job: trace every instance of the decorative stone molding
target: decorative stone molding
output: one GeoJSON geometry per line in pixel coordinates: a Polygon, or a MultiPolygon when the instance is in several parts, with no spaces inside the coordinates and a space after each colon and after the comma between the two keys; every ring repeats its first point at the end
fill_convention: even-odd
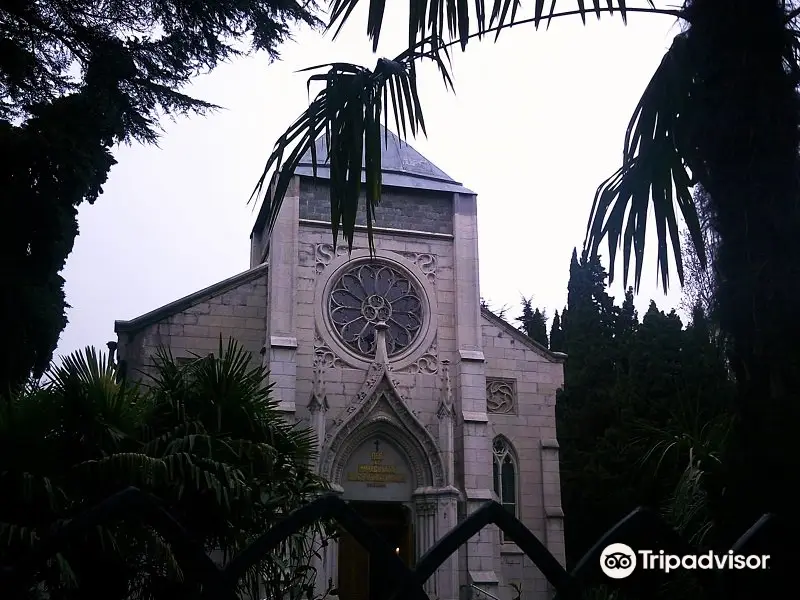
{"type": "Polygon", "coordinates": [[[422,500],[415,503],[415,508],[417,516],[427,516],[436,514],[437,510],[437,506],[436,502],[426,500],[422,500]]]}
{"type": "Polygon", "coordinates": [[[487,410],[489,413],[502,414],[511,414],[516,412],[517,408],[517,403],[516,380],[504,378],[492,378],[486,377],[486,386],[487,410]]]}
{"type": "MultiPolygon", "coordinates": [[[[313,371],[312,393],[307,406],[309,416],[308,423],[315,434],[317,447],[321,447],[326,435],[326,414],[329,409],[329,405],[326,397],[324,375],[324,366],[315,363],[313,371]]],[[[317,461],[315,456],[311,461],[316,469],[317,461]]]]}
{"type": "Polygon", "coordinates": [[[448,418],[452,419],[455,415],[454,404],[454,399],[452,383],[449,368],[449,360],[442,360],[442,392],[440,402],[437,411],[437,416],[439,419],[448,418]]]}
{"type": "Polygon", "coordinates": [[[398,419],[398,410],[390,405],[392,395],[389,389],[374,395],[374,400],[368,403],[374,408],[366,416],[358,410],[350,411],[330,437],[326,445],[320,473],[328,480],[334,482],[342,482],[344,468],[349,457],[366,441],[373,436],[383,434],[390,438],[407,459],[416,482],[422,485],[442,486],[444,481],[444,471],[437,446],[429,431],[408,411],[406,419],[398,419]],[[407,431],[410,426],[412,432],[407,431]]]}
{"type": "Polygon", "coordinates": [[[344,368],[346,365],[327,345],[322,339],[318,331],[315,331],[314,348],[314,364],[326,368],[344,368]]]}
{"type": "MultiPolygon", "coordinates": [[[[322,253],[324,260],[329,260],[322,275],[316,278],[314,308],[317,331],[321,339],[320,352],[330,362],[332,353],[339,361],[338,365],[367,370],[372,360],[349,349],[334,331],[328,309],[328,299],[341,274],[362,262],[366,263],[374,259],[366,249],[356,249],[350,254],[333,256],[329,248],[322,253]]],[[[427,278],[418,276],[420,271],[412,266],[406,258],[395,252],[381,251],[378,260],[382,263],[400,271],[412,281],[419,291],[423,305],[423,314],[422,325],[413,342],[401,352],[392,357],[392,364],[397,370],[404,369],[422,357],[431,348],[437,333],[438,309],[435,289],[427,278]]],[[[430,368],[429,362],[425,368],[430,368]]]]}
{"type": "Polygon", "coordinates": [[[455,480],[455,434],[454,430],[455,420],[454,397],[450,371],[449,360],[445,359],[442,363],[442,385],[440,401],[437,409],[438,429],[438,440],[444,463],[448,485],[453,487],[455,480]]]}
{"type": "MultiPolygon", "coordinates": [[[[334,259],[348,254],[348,249],[345,244],[339,245],[335,248],[332,243],[319,243],[314,245],[313,252],[316,273],[320,275],[334,259]]],[[[437,267],[437,258],[435,254],[428,253],[408,252],[400,252],[398,253],[415,265],[422,273],[428,281],[435,284],[436,271],[437,267]]],[[[363,248],[358,247],[354,247],[353,250],[363,250],[363,248]]]]}
{"type": "Polygon", "coordinates": [[[338,257],[348,255],[348,249],[346,245],[338,245],[335,249],[333,244],[327,243],[314,244],[314,254],[315,270],[318,275],[322,273],[331,261],[338,257]]]}
{"type": "Polygon", "coordinates": [[[435,254],[428,253],[406,252],[400,252],[400,254],[413,263],[423,274],[427,280],[433,284],[435,284],[437,262],[437,258],[435,254]]]}
{"type": "Polygon", "coordinates": [[[397,372],[402,372],[416,374],[434,374],[438,373],[439,369],[438,351],[437,349],[436,338],[434,341],[425,353],[412,363],[397,372]]]}
{"type": "Polygon", "coordinates": [[[326,412],[329,407],[326,396],[324,376],[324,370],[325,366],[315,361],[313,372],[312,392],[311,397],[307,406],[309,413],[313,415],[318,412],[326,412]]]}
{"type": "Polygon", "coordinates": [[[341,482],[344,468],[351,454],[370,436],[383,433],[390,437],[408,459],[418,487],[432,486],[441,488],[445,483],[444,463],[435,439],[408,407],[407,401],[398,390],[398,382],[391,377],[392,369],[386,356],[385,339],[385,325],[376,329],[378,337],[378,349],[375,360],[370,367],[360,390],[353,400],[332,423],[332,432],[325,437],[325,444],[321,453],[320,474],[333,483],[341,482]]]}

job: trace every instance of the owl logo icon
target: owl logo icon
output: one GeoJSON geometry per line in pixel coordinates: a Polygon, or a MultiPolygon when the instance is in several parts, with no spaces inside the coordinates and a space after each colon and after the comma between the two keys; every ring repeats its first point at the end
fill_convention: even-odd
{"type": "Polygon", "coordinates": [[[602,552],[600,558],[600,567],[603,573],[610,578],[615,579],[622,579],[628,577],[635,570],[636,564],[636,554],[628,545],[618,543],[608,545],[602,552]]]}

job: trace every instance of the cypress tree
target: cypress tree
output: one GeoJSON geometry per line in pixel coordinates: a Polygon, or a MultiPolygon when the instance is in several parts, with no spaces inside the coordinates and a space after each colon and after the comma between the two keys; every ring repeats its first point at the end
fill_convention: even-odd
{"type": "MultiPolygon", "coordinates": [[[[573,565],[606,530],[639,505],[671,508],[665,515],[692,533],[703,529],[703,509],[688,524],[679,520],[678,482],[685,473],[689,458],[688,448],[694,446],[694,452],[708,452],[709,445],[697,432],[709,430],[703,425],[718,418],[732,389],[720,353],[701,314],[694,316],[692,324],[685,329],[675,310],[665,314],[652,302],[641,323],[635,309],[632,289],[628,289],[620,307],[606,292],[605,272],[598,261],[585,260],[572,253],[567,308],[558,316],[567,355],[564,388],[558,392],[556,410],[562,469],[562,502],[565,513],[565,532],[568,564],[573,565]],[[669,451],[659,460],[667,447],[669,451]]],[[[551,335],[551,346],[557,350],[558,336],[551,335]]]]}
{"type": "Polygon", "coordinates": [[[556,310],[550,332],[550,350],[557,352],[563,352],[564,348],[564,333],[562,328],[561,321],[558,311],[556,310]]]}
{"type": "Polygon", "coordinates": [[[521,322],[520,329],[529,337],[546,348],[549,348],[546,321],[546,314],[538,308],[534,309],[532,306],[532,300],[522,297],[522,315],[516,319],[521,322]]]}

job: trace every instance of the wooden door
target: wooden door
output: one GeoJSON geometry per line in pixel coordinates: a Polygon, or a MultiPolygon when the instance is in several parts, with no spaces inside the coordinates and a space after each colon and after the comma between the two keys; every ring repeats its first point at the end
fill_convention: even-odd
{"type": "Polygon", "coordinates": [[[339,567],[338,596],[339,600],[369,600],[369,554],[351,535],[345,532],[339,539],[339,567]]]}

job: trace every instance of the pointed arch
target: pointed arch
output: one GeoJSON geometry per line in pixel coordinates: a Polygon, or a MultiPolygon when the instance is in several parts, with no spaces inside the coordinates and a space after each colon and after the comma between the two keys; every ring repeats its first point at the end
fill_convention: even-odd
{"type": "Polygon", "coordinates": [[[510,440],[502,435],[496,435],[492,442],[492,457],[493,489],[500,503],[515,516],[519,518],[519,467],[518,456],[510,440]]]}
{"type": "Polygon", "coordinates": [[[333,461],[330,475],[333,482],[341,485],[343,480],[345,467],[354,453],[372,438],[382,439],[388,444],[394,447],[405,458],[413,478],[413,489],[431,487],[436,484],[432,466],[427,458],[424,448],[413,435],[399,425],[396,420],[382,412],[375,415],[362,424],[345,439],[333,461]]]}
{"type": "Polygon", "coordinates": [[[323,449],[320,466],[320,474],[333,484],[341,485],[344,468],[353,452],[370,436],[383,436],[404,453],[415,479],[415,487],[420,488],[440,488],[445,486],[444,463],[437,443],[431,434],[408,407],[405,400],[398,391],[386,365],[375,363],[353,402],[344,412],[345,416],[341,424],[332,432],[323,449]]]}

